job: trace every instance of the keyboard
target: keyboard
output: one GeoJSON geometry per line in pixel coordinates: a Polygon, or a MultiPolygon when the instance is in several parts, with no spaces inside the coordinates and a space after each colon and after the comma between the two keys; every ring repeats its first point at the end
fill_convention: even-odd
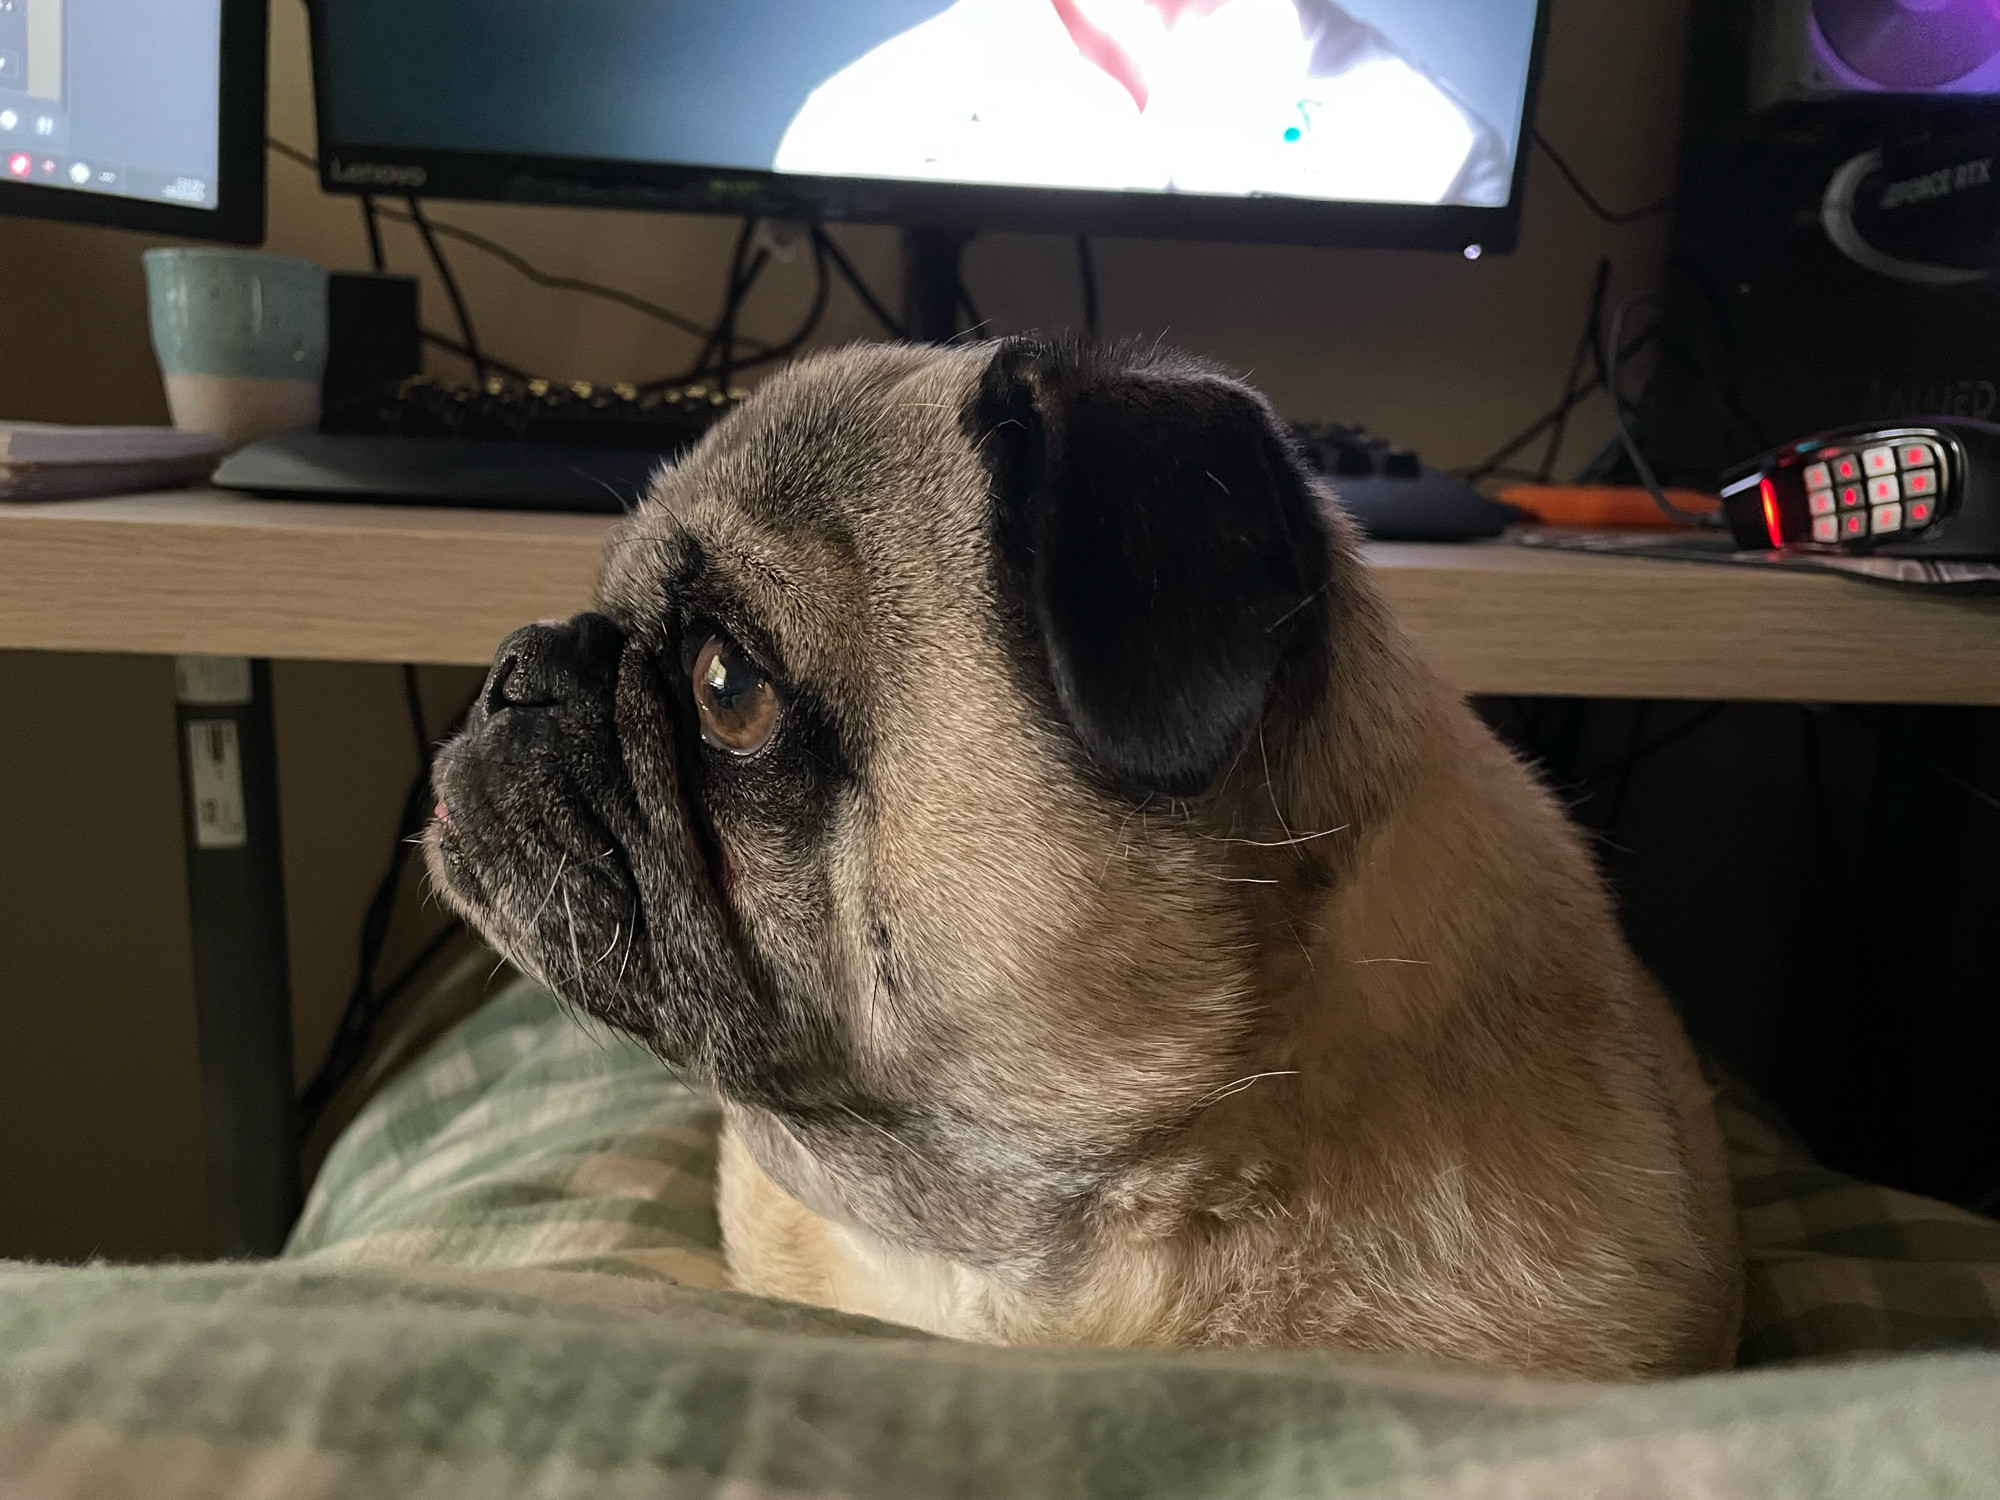
{"type": "Polygon", "coordinates": [[[1309,464],[1325,476],[1344,507],[1357,518],[1369,539],[1403,541],[1464,541],[1498,536],[1509,524],[1523,518],[1516,508],[1480,495],[1463,481],[1423,464],[1415,451],[1397,447],[1357,426],[1294,424],[1292,430],[1309,464]]]}
{"type": "MultiPolygon", "coordinates": [[[[659,467],[687,450],[747,393],[699,383],[648,391],[633,387],[492,380],[474,388],[413,376],[381,390],[329,403],[317,428],[300,428],[250,445],[224,459],[212,481],[220,487],[283,498],[615,513],[633,508],[659,467]]],[[[1417,455],[1352,426],[1299,424],[1292,428],[1309,463],[1326,475],[1343,503],[1374,540],[1463,540],[1497,535],[1518,513],[1421,462],[1417,455]]]]}
{"type": "Polygon", "coordinates": [[[700,383],[643,392],[630,384],[599,387],[580,382],[564,386],[540,379],[521,384],[495,378],[478,387],[454,386],[421,375],[376,392],[331,403],[318,423],[321,433],[362,436],[394,436],[637,448],[656,453],[680,452],[693,443],[725,412],[746,396],[741,389],[726,391],[700,383]]]}
{"type": "Polygon", "coordinates": [[[391,387],[329,403],[317,427],[299,428],[252,444],[224,459],[212,481],[220,487],[284,498],[616,513],[633,507],[660,465],[682,454],[746,395],[699,383],[650,391],[633,387],[492,380],[473,388],[413,376],[391,387]]]}

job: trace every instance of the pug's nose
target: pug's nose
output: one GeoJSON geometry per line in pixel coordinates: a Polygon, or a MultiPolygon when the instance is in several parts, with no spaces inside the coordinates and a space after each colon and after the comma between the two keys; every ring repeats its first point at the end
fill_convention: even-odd
{"type": "Polygon", "coordinates": [[[623,643],[623,634],[612,620],[599,614],[585,613],[564,622],[534,624],[518,630],[501,642],[485,686],[482,700],[489,715],[508,710],[558,707],[601,692],[610,685],[623,643]]]}

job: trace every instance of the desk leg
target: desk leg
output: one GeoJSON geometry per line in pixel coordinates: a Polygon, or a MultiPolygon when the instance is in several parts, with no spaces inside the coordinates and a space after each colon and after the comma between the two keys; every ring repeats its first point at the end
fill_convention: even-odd
{"type": "Polygon", "coordinates": [[[300,1169],[269,661],[238,658],[180,657],[176,659],[177,719],[209,1191],[216,1252],[225,1257],[266,1256],[279,1252],[300,1205],[300,1169]]]}

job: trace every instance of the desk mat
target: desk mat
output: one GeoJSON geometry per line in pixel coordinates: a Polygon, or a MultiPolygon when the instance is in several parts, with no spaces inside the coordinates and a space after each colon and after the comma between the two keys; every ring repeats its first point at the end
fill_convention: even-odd
{"type": "Polygon", "coordinates": [[[2000,564],[1993,563],[1854,556],[1796,549],[1739,551],[1728,536],[1702,532],[1584,531],[1533,527],[1507,533],[1514,544],[1541,549],[1759,568],[1767,570],[1826,573],[1880,586],[1959,597],[2000,596],[2000,564]]]}

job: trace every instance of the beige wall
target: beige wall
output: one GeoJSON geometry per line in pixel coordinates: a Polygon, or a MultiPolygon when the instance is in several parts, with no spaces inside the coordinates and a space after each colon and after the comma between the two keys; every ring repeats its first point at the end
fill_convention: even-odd
{"type": "MultiPolygon", "coordinates": [[[[206,1248],[168,674],[158,660],[0,654],[0,1256],[203,1254],[206,1248]]],[[[1597,258],[1615,258],[1615,293],[1646,288],[1658,272],[1660,225],[1611,230],[1591,218],[1539,157],[1531,167],[1522,249],[1508,258],[1114,241],[1097,246],[1106,332],[1168,338],[1246,371],[1293,418],[1362,421],[1444,465],[1473,461],[1547,407],[1562,381],[1597,258]]],[[[276,687],[300,1066],[317,1057],[352,979],[358,917],[385,857],[412,755],[393,670],[330,664],[281,664],[276,687]]],[[[165,413],[146,338],[138,236],[98,229],[0,220],[0,285],[9,288],[6,332],[0,336],[0,414],[52,421],[161,421],[165,413]]],[[[1556,0],[1541,125],[1607,202],[1626,206],[1655,197],[1669,180],[1684,0],[1556,0]]],[[[715,307],[733,224],[724,220],[444,203],[435,213],[496,237],[548,269],[618,284],[703,320],[715,307]]],[[[484,342],[501,358],[551,375],[604,381],[664,375],[690,358],[693,341],[621,309],[533,287],[473,251],[452,251],[484,342]]],[[[967,281],[996,331],[1062,326],[1078,318],[1071,247],[1062,239],[994,235],[970,248],[967,281]]],[[[269,247],[348,267],[365,262],[355,204],[321,196],[308,172],[273,157],[269,247]]],[[[305,149],[313,138],[302,7],[274,0],[272,133],[305,149]]],[[[810,291],[804,263],[774,270],[745,321],[748,333],[776,333],[796,320],[810,291]]],[[[885,293],[894,288],[894,235],[882,229],[841,230],[856,259],[885,293]]],[[[867,316],[842,292],[824,326],[829,343],[870,335],[867,316]]],[[[434,723],[471,690],[466,673],[426,673],[434,723]]],[[[1601,414],[1576,424],[1570,462],[1604,439],[1601,414]]],[[[407,230],[388,229],[397,267],[419,264],[407,230]]],[[[428,320],[449,326],[440,289],[426,284],[428,320]]]]}

